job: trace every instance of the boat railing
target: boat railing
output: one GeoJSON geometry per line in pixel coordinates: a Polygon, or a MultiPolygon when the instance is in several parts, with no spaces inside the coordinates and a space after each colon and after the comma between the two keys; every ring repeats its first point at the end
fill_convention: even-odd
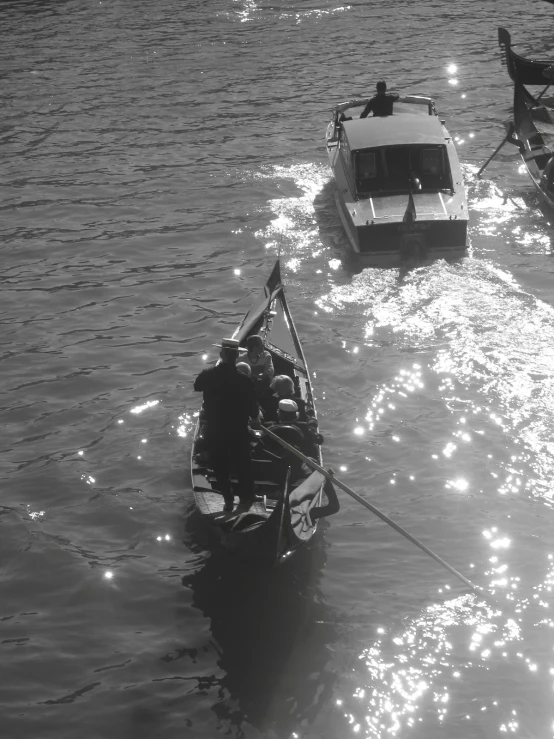
{"type": "Polygon", "coordinates": [[[359,107],[368,103],[371,98],[369,97],[355,99],[341,103],[335,106],[331,109],[334,114],[338,115],[348,109],[354,107],[359,107]]]}
{"type": "MultiPolygon", "coordinates": [[[[426,95],[411,94],[413,95],[408,95],[400,96],[397,102],[418,105],[426,105],[430,115],[436,115],[436,110],[434,102],[432,98],[426,95]]],[[[363,98],[358,98],[343,102],[335,106],[332,109],[335,125],[338,121],[340,115],[351,108],[364,106],[373,98],[369,97],[365,97],[363,98]]]]}
{"type": "Polygon", "coordinates": [[[436,111],[433,99],[429,96],[417,95],[407,95],[399,98],[398,102],[402,103],[406,103],[418,105],[426,105],[428,108],[429,115],[436,115],[436,111]]]}

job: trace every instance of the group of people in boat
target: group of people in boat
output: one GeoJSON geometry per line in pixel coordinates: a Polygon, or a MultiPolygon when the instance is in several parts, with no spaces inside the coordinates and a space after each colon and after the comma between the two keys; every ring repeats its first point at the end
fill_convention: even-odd
{"type": "Polygon", "coordinates": [[[296,390],[293,379],[287,375],[275,375],[271,354],[265,348],[261,336],[253,335],[246,339],[246,350],[241,351],[237,340],[225,338],[220,345],[220,360],[216,365],[201,372],[194,382],[194,390],[203,392],[203,419],[205,423],[204,437],[210,465],[214,472],[219,492],[223,495],[225,512],[233,511],[234,498],[231,486],[231,473],[236,472],[239,489],[239,512],[248,510],[255,500],[253,458],[274,462],[278,469],[286,470],[288,466],[298,472],[301,462],[273,439],[259,439],[253,435],[251,429],[258,430],[264,426],[309,457],[317,455],[317,445],[324,441],[319,432],[314,412],[296,390]]]}

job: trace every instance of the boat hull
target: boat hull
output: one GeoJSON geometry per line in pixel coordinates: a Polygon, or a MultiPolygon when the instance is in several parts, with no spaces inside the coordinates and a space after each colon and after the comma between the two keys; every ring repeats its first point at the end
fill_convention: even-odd
{"type": "Polygon", "coordinates": [[[353,249],[367,263],[389,265],[399,264],[411,258],[434,260],[439,259],[453,260],[463,258],[467,253],[467,218],[436,220],[419,219],[411,223],[406,223],[401,219],[386,223],[366,223],[358,226],[353,220],[350,209],[352,202],[348,203],[336,192],[335,200],[343,226],[353,249]]]}
{"type": "Polygon", "coordinates": [[[522,56],[513,51],[511,44],[511,40],[510,33],[504,28],[498,27],[498,42],[503,54],[503,59],[506,65],[508,73],[513,81],[525,85],[538,85],[545,86],[552,83],[554,79],[553,71],[554,67],[554,59],[529,59],[522,56]]]}

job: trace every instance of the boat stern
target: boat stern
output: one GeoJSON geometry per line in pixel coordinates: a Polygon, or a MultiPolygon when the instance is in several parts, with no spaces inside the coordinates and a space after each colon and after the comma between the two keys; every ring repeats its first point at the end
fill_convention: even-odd
{"type": "Polygon", "coordinates": [[[360,256],[376,262],[400,262],[410,258],[420,260],[443,258],[455,259],[465,256],[467,249],[467,229],[468,217],[465,196],[454,193],[411,193],[399,195],[368,197],[362,200],[337,202],[339,213],[353,247],[360,256]]]}

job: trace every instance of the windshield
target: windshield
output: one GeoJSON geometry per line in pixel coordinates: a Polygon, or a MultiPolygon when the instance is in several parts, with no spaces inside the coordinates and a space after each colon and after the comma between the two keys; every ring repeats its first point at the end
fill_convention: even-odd
{"type": "Polygon", "coordinates": [[[401,146],[362,150],[353,153],[356,182],[357,193],[367,193],[379,191],[400,192],[434,191],[451,189],[452,181],[445,146],[401,146]]]}

